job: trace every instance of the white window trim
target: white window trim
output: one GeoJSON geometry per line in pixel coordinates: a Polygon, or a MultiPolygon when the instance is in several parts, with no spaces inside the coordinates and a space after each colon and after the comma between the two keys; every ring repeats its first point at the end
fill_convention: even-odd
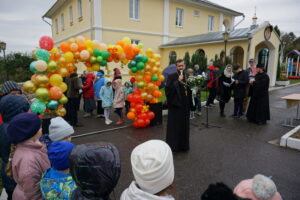
{"type": "Polygon", "coordinates": [[[73,18],[73,8],[71,5],[69,8],[69,21],[72,25],[74,19],[73,18]]]}
{"type": "Polygon", "coordinates": [[[184,9],[180,8],[176,8],[176,17],[175,22],[176,27],[182,28],[184,25],[183,21],[184,23],[184,9]],[[181,21],[181,25],[176,24],[177,23],[177,19],[178,15],[177,17],[178,10],[181,10],[182,11],[182,15],[180,16],[182,16],[181,21]]]}
{"type": "Polygon", "coordinates": [[[78,13],[76,14],[78,14],[78,18],[81,18],[82,16],[82,0],[77,0],[77,9],[78,13]]]}
{"type": "Polygon", "coordinates": [[[64,17],[64,13],[62,13],[61,16],[61,30],[64,31],[65,29],[64,17]]]}
{"type": "Polygon", "coordinates": [[[208,32],[213,32],[214,30],[214,18],[216,17],[209,15],[208,18],[208,32]],[[210,18],[211,20],[212,18],[212,24],[211,22],[210,18]],[[211,23],[211,28],[210,26],[211,23]]]}
{"type": "Polygon", "coordinates": [[[129,0],[129,19],[133,21],[140,21],[140,0],[129,0]],[[130,15],[131,13],[131,3],[132,5],[132,16],[130,15]],[[137,6],[137,14],[136,11],[136,6],[137,6]],[[137,4],[139,5],[134,4],[137,2],[138,2],[137,4]],[[137,15],[137,19],[136,17],[137,15]]]}

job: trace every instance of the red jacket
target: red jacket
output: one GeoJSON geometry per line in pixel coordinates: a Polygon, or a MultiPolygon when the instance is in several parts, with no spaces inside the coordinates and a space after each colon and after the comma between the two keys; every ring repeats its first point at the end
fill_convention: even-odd
{"type": "Polygon", "coordinates": [[[207,85],[208,88],[217,88],[218,86],[218,75],[217,70],[212,64],[208,69],[209,71],[208,75],[209,81],[207,85]]]}
{"type": "Polygon", "coordinates": [[[83,98],[94,98],[94,88],[93,86],[95,77],[94,74],[90,73],[92,74],[88,74],[87,77],[85,84],[82,89],[83,89],[83,98]]]}

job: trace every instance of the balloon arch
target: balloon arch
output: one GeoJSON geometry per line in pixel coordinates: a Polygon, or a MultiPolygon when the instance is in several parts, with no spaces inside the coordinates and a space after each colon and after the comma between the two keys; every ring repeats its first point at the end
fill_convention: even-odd
{"type": "Polygon", "coordinates": [[[134,121],[133,126],[136,128],[149,126],[151,120],[155,117],[153,112],[149,110],[149,104],[158,103],[158,98],[162,98],[162,92],[158,90],[160,85],[164,78],[160,64],[160,55],[154,53],[152,49],[148,49],[143,54],[143,43],[136,45],[131,43],[131,38],[125,37],[121,40],[117,41],[115,45],[107,45],[94,40],[93,41],[82,36],[70,39],[66,42],[61,43],[59,49],[55,48],[52,38],[47,36],[42,36],[39,41],[40,48],[34,51],[34,57],[37,59],[30,64],[30,70],[33,74],[30,80],[26,81],[23,86],[24,91],[31,94],[35,94],[37,100],[31,104],[30,108],[32,112],[44,115],[50,114],[51,115],[63,116],[67,113],[63,105],[67,103],[68,99],[63,93],[67,91],[67,86],[63,81],[63,77],[69,76],[74,70],[76,64],[82,62],[87,67],[87,71],[91,72],[100,70],[101,67],[105,67],[108,70],[107,64],[111,62],[120,63],[129,67],[130,80],[135,86],[133,93],[128,95],[127,99],[130,103],[130,109],[126,117],[134,121]]]}

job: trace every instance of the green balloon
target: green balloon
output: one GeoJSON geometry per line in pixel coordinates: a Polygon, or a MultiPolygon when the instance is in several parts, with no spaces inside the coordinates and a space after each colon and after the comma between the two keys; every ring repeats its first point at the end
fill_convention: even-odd
{"type": "Polygon", "coordinates": [[[158,76],[157,75],[153,75],[151,78],[152,81],[154,82],[158,80],[158,76]]]}
{"type": "Polygon", "coordinates": [[[43,49],[39,49],[36,53],[36,57],[41,60],[45,60],[43,61],[48,62],[50,57],[50,54],[47,50],[43,49]]]}
{"type": "Polygon", "coordinates": [[[99,56],[95,59],[97,59],[97,63],[98,61],[100,64],[103,59],[103,57],[99,56]]]}
{"type": "Polygon", "coordinates": [[[50,61],[48,64],[48,66],[47,71],[51,73],[58,71],[57,70],[57,63],[54,61],[50,61]]]}
{"type": "Polygon", "coordinates": [[[131,70],[134,74],[135,73],[137,72],[137,68],[136,67],[132,67],[131,70]]]}
{"type": "Polygon", "coordinates": [[[109,58],[110,57],[110,53],[106,50],[105,50],[101,52],[103,60],[104,59],[105,60],[109,58]]]}
{"type": "Polygon", "coordinates": [[[131,61],[128,65],[129,68],[136,67],[136,63],[133,59],[133,61],[131,61]]]}
{"type": "Polygon", "coordinates": [[[144,68],[145,64],[142,62],[138,62],[136,66],[138,70],[140,70],[144,68]]]}
{"type": "Polygon", "coordinates": [[[138,62],[142,61],[142,57],[144,57],[140,54],[136,55],[138,56],[135,56],[134,60],[137,62],[138,62]]]}
{"type": "Polygon", "coordinates": [[[37,72],[37,68],[36,70],[35,65],[37,61],[32,61],[34,62],[31,62],[30,66],[30,70],[32,73],[36,73],[37,72]]]}
{"type": "Polygon", "coordinates": [[[106,60],[102,60],[99,64],[101,65],[99,66],[106,66],[107,65],[107,61],[106,60]]]}
{"type": "Polygon", "coordinates": [[[30,105],[30,109],[33,113],[40,114],[44,112],[45,112],[46,108],[46,105],[42,102],[40,101],[36,101],[34,102],[30,105]]]}
{"type": "Polygon", "coordinates": [[[93,52],[95,57],[101,56],[101,51],[99,49],[95,49],[93,52]]]}
{"type": "Polygon", "coordinates": [[[143,56],[141,61],[144,63],[147,63],[148,62],[148,58],[145,56],[143,56]]]}
{"type": "Polygon", "coordinates": [[[54,100],[53,100],[49,101],[49,102],[46,106],[48,109],[53,110],[57,109],[58,105],[58,102],[54,100]]]}

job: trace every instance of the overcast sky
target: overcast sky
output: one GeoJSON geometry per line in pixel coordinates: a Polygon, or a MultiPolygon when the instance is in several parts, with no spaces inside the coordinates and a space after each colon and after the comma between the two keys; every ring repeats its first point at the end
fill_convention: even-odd
{"type": "MultiPolygon", "coordinates": [[[[5,41],[7,44],[7,52],[16,51],[20,51],[22,52],[27,51],[31,52],[38,45],[38,41],[41,36],[46,35],[51,36],[51,29],[49,25],[42,21],[43,14],[53,5],[56,0],[0,0],[0,41],[5,41]]],[[[246,18],[237,28],[247,27],[252,23],[251,19],[253,15],[255,6],[257,6],[257,10],[258,22],[269,21],[274,25],[278,25],[281,30],[287,32],[293,31],[298,37],[300,34],[300,27],[299,23],[300,15],[299,8],[300,10],[300,0],[210,0],[214,2],[245,14],[246,18]]],[[[235,20],[238,22],[240,18],[235,20]]]]}

